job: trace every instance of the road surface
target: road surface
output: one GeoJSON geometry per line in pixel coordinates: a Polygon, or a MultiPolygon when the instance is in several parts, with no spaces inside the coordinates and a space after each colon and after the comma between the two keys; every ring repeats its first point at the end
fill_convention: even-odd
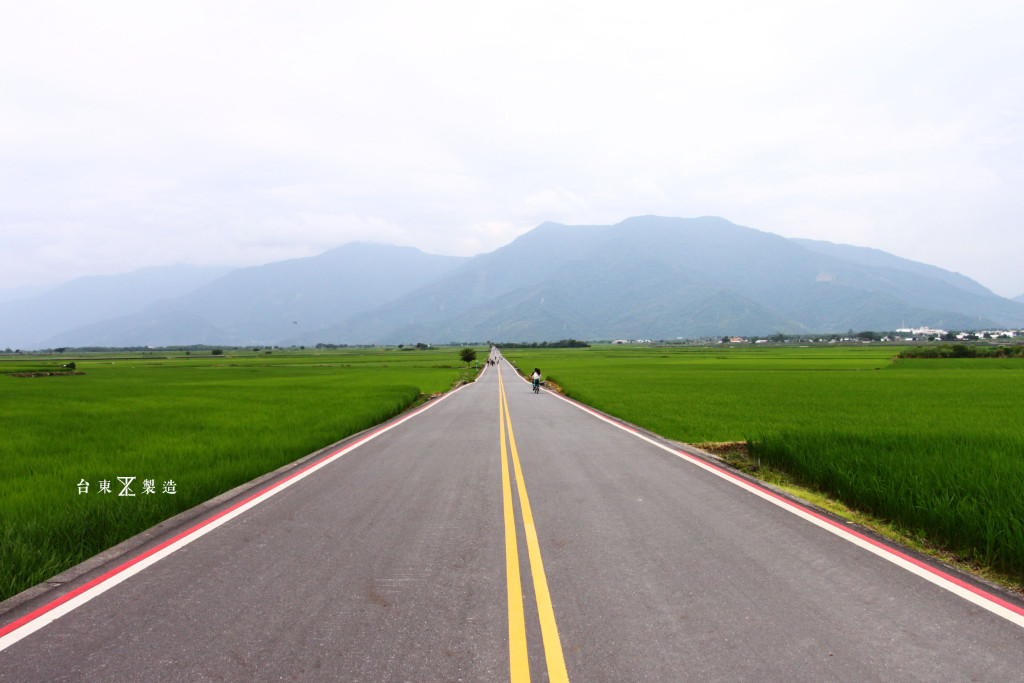
{"type": "Polygon", "coordinates": [[[384,426],[336,445],[176,526],[150,535],[144,544],[0,614],[0,680],[231,680],[457,681],[548,680],[603,681],[781,681],[1024,680],[1024,610],[1014,598],[931,568],[927,562],[857,532],[648,435],[635,432],[545,390],[536,396],[505,362],[487,368],[478,380],[384,426]]]}

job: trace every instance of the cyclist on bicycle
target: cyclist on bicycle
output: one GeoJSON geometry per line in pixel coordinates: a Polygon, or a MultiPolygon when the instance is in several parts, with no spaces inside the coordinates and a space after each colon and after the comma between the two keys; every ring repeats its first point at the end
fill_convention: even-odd
{"type": "Polygon", "coordinates": [[[541,380],[541,374],[539,368],[535,368],[535,369],[532,375],[532,383],[533,389],[535,393],[539,393],[540,384],[541,380]]]}

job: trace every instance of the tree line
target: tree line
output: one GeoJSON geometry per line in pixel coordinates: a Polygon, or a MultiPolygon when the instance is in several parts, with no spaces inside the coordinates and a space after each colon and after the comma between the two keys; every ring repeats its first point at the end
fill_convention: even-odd
{"type": "Polygon", "coordinates": [[[502,348],[582,348],[591,346],[587,342],[571,339],[564,339],[558,341],[550,342],[546,341],[542,342],[518,342],[520,343],[508,342],[494,343],[488,342],[488,344],[502,348]]]}

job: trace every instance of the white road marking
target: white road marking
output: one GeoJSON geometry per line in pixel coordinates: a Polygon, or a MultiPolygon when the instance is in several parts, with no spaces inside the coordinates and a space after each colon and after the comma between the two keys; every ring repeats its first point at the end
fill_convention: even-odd
{"type": "Polygon", "coordinates": [[[779,507],[936,585],[1019,626],[1024,627],[1024,609],[1010,603],[887,546],[801,506],[796,503],[690,454],[654,440],[625,425],[595,411],[587,406],[554,392],[547,392],[582,411],[705,470],[774,504],[779,507]]]}

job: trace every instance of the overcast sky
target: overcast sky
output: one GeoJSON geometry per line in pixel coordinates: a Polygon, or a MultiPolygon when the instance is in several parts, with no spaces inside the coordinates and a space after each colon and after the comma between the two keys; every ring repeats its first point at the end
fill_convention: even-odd
{"type": "Polygon", "coordinates": [[[1024,2],[870,2],[556,2],[217,2],[0,1],[0,288],[55,284],[86,274],[112,274],[173,263],[248,265],[313,254],[357,239],[408,245],[433,253],[470,255],[495,249],[544,221],[609,224],[634,215],[721,216],[736,223],[779,234],[872,247],[963,273],[1005,297],[1024,294],[1024,2]]]}

